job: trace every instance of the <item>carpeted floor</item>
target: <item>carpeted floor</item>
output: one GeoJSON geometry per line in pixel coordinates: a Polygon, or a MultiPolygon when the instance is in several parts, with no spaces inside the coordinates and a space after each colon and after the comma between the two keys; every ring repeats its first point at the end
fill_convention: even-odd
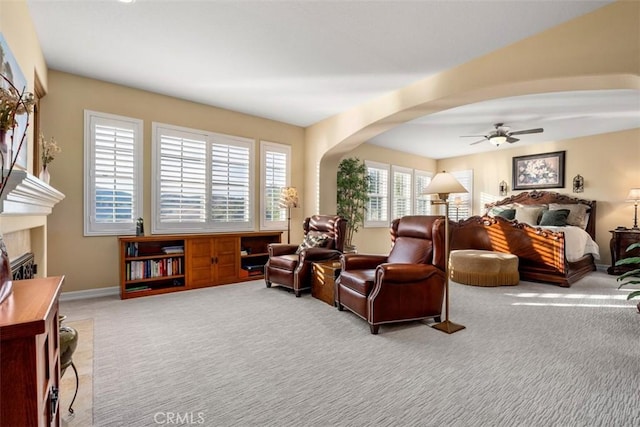
{"type": "Polygon", "coordinates": [[[71,320],[94,318],[93,421],[96,426],[210,425],[214,426],[640,426],[640,317],[635,308],[637,301],[625,301],[628,290],[618,290],[614,277],[596,271],[570,288],[524,282],[514,287],[485,288],[451,283],[451,319],[467,328],[450,336],[419,322],[380,327],[380,335],[370,335],[367,323],[348,311],[342,312],[308,295],[298,298],[280,288],[267,289],[261,281],[121,301],[115,297],[61,302],[61,311],[71,320]]]}

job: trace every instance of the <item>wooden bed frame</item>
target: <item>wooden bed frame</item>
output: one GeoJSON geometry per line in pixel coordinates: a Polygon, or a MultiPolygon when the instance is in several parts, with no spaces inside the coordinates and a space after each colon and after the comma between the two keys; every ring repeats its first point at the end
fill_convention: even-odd
{"type": "MultiPolygon", "coordinates": [[[[519,257],[519,270],[521,279],[556,284],[566,288],[596,268],[593,256],[588,254],[573,262],[567,261],[565,254],[565,240],[563,232],[555,232],[498,217],[475,216],[451,225],[451,250],[462,249],[481,249],[515,254],[519,257]]],[[[523,205],[534,205],[554,203],[565,204],[584,204],[588,206],[589,219],[585,230],[595,241],[596,201],[580,199],[554,192],[540,191],[532,191],[518,194],[491,204],[486,204],[487,212],[491,207],[517,203],[523,205]]]]}

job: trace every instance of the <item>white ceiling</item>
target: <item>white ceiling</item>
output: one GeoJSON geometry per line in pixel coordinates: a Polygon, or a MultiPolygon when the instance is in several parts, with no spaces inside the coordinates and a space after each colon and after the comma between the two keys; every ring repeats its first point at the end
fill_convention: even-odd
{"type": "MultiPolygon", "coordinates": [[[[491,52],[612,2],[608,1],[555,0],[377,1],[177,1],[138,0],[129,5],[114,0],[27,0],[47,64],[51,68],[302,126],[309,125],[421,79],[491,52]]],[[[553,94],[498,100],[448,110],[407,123],[375,138],[372,143],[437,159],[494,149],[488,142],[469,146],[473,140],[458,138],[466,134],[487,134],[495,122],[504,122],[514,130],[544,127],[544,134],[522,136],[520,144],[640,127],[640,91],[605,91],[593,93],[553,94]]]]}

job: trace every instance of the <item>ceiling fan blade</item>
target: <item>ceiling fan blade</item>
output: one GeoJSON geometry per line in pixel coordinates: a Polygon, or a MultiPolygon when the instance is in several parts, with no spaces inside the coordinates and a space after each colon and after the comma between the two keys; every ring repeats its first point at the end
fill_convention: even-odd
{"type": "Polygon", "coordinates": [[[475,145],[485,141],[486,140],[487,140],[486,136],[485,138],[469,144],[470,145],[475,145]]]}
{"type": "Polygon", "coordinates": [[[514,138],[510,136],[508,136],[506,141],[509,143],[513,143],[519,141],[519,139],[518,138],[514,138]]]}
{"type": "Polygon", "coordinates": [[[487,138],[487,136],[483,135],[464,135],[459,137],[482,137],[487,138]]]}
{"type": "Polygon", "coordinates": [[[519,135],[526,134],[541,133],[543,132],[543,128],[538,128],[534,129],[524,130],[519,131],[509,132],[509,135],[519,135]]]}

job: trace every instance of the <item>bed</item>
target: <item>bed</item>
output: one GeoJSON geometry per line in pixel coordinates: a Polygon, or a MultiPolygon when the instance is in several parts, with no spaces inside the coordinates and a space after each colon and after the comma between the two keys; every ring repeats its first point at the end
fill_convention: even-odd
{"type": "Polygon", "coordinates": [[[485,214],[481,216],[474,216],[451,225],[450,250],[465,249],[489,250],[517,255],[519,259],[519,269],[521,280],[544,282],[567,287],[592,271],[596,270],[595,260],[599,258],[599,249],[595,241],[596,219],[596,201],[585,200],[554,192],[542,191],[530,191],[521,193],[487,205],[485,214]]]}

